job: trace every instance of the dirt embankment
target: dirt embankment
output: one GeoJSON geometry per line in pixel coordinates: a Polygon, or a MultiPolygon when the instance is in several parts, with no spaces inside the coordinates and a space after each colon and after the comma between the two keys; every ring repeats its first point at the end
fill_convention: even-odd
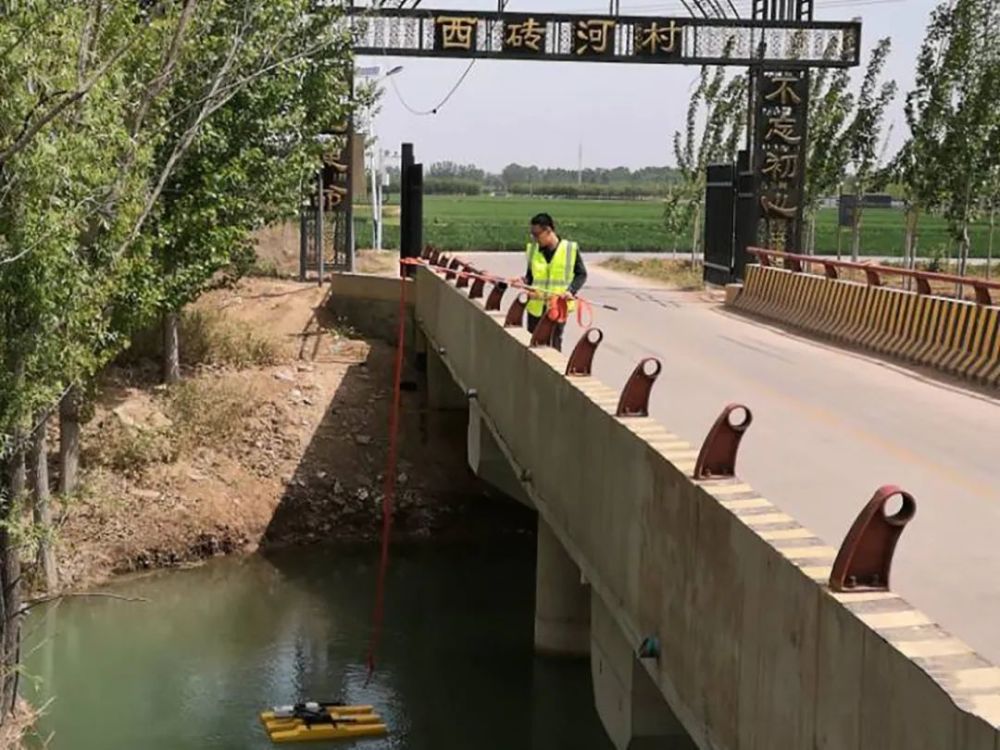
{"type": "MultiPolygon", "coordinates": [[[[313,285],[270,279],[247,279],[234,289],[209,293],[186,315],[182,330],[182,359],[188,360],[182,383],[166,388],[155,384],[156,362],[139,358],[108,371],[94,416],[84,427],[84,471],[81,491],[64,506],[57,540],[62,586],[92,585],[112,574],[185,563],[228,551],[251,551],[259,546],[374,537],[379,533],[391,390],[392,349],[383,343],[361,341],[331,318],[322,305],[325,291],[313,285]]],[[[475,517],[498,512],[494,503],[474,502],[483,490],[464,465],[464,424],[462,418],[426,411],[419,388],[404,391],[396,530],[414,536],[442,533],[475,517]]]]}

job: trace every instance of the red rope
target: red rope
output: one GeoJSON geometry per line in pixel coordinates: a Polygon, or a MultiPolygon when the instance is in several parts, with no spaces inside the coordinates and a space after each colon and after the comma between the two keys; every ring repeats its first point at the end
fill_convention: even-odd
{"type": "MultiPolygon", "coordinates": [[[[568,320],[568,305],[570,298],[567,294],[552,292],[542,288],[526,285],[521,278],[510,279],[487,273],[453,269],[429,263],[426,259],[406,258],[400,260],[400,264],[413,266],[422,265],[440,273],[451,273],[457,278],[477,279],[494,284],[503,283],[517,289],[546,300],[549,315],[555,322],[564,323],[568,320]]],[[[593,325],[593,303],[581,296],[575,295],[571,298],[576,304],[576,315],[578,325],[585,329],[593,325]]]]}
{"type": "Polygon", "coordinates": [[[377,579],[376,596],[373,614],[373,630],[367,658],[368,673],[366,680],[366,686],[374,674],[376,655],[383,628],[385,588],[389,561],[389,546],[393,516],[393,507],[396,493],[399,420],[401,397],[401,381],[404,350],[406,277],[401,275],[397,338],[393,386],[393,401],[390,409],[389,430],[389,446],[382,504],[382,516],[381,553],[377,579]]]}

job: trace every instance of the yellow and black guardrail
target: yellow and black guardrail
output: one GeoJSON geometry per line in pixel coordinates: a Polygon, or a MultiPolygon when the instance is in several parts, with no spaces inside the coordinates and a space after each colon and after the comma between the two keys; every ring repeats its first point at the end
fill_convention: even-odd
{"type": "Polygon", "coordinates": [[[1000,306],[995,305],[991,291],[1000,290],[1000,283],[979,279],[853,263],[751,248],[762,263],[747,267],[743,288],[732,300],[732,306],[745,312],[781,322],[844,344],[848,344],[993,387],[1000,386],[1000,306]],[[941,282],[973,289],[975,300],[934,295],[930,282],[941,282]],[[914,291],[883,286],[884,278],[891,275],[909,277],[917,283],[914,291]],[[841,268],[864,272],[866,282],[850,281],[840,277],[841,268]],[[804,271],[811,265],[823,265],[824,276],[804,271]],[[784,267],[773,266],[773,259],[782,258],[784,267]]]}

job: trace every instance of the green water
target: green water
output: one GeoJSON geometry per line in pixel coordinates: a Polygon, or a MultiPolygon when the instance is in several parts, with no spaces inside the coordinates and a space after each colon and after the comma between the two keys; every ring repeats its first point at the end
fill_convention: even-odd
{"type": "Polygon", "coordinates": [[[372,703],[388,719],[390,737],[356,743],[359,748],[512,749],[608,750],[610,746],[594,710],[587,662],[535,658],[532,653],[534,540],[529,534],[485,543],[395,547],[388,587],[387,617],[378,670],[366,689],[364,657],[370,630],[375,551],[320,548],[218,561],[193,570],[166,572],[119,582],[103,590],[124,596],[147,598],[146,603],[101,599],[70,599],[32,616],[26,627],[26,675],[22,683],[24,696],[46,709],[39,730],[52,750],[224,748],[245,750],[271,747],[256,716],[266,706],[302,699],[342,698],[353,703],[372,703]]]}

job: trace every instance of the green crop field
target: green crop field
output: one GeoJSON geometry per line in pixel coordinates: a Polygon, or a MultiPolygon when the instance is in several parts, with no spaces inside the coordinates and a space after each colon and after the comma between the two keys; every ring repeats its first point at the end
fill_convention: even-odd
{"type": "MultiPolygon", "coordinates": [[[[612,252],[691,250],[691,230],[675,238],[665,231],[662,219],[662,202],[654,200],[635,201],[551,199],[517,197],[497,198],[490,197],[424,196],[424,242],[449,251],[522,250],[528,238],[528,221],[533,214],[544,210],[553,216],[561,233],[579,242],[584,250],[612,252]]],[[[902,210],[868,209],[864,215],[862,227],[862,255],[902,256],[904,237],[904,216],[902,210]]],[[[921,256],[946,255],[949,242],[945,222],[937,217],[926,217],[921,221],[919,245],[921,256]]],[[[836,210],[820,211],[816,234],[816,246],[819,253],[836,253],[836,210]]],[[[355,215],[358,247],[370,247],[372,243],[370,212],[367,206],[359,206],[355,215]]],[[[989,229],[985,223],[972,227],[973,256],[986,257],[989,229]]],[[[399,236],[398,215],[388,215],[385,220],[384,245],[388,248],[398,248],[399,236]]],[[[842,251],[850,252],[850,235],[845,231],[842,238],[842,251]]]]}

